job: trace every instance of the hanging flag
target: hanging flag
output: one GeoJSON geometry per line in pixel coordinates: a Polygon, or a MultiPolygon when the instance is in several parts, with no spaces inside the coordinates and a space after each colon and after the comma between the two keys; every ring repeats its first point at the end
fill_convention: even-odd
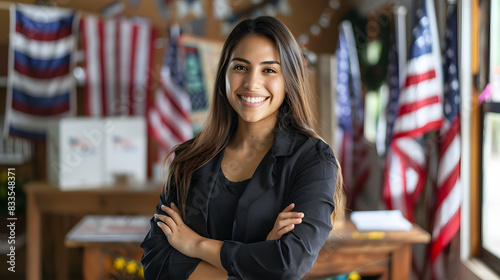
{"type": "Polygon", "coordinates": [[[337,94],[336,109],[336,114],[338,122],[335,135],[335,153],[342,168],[344,182],[346,186],[350,186],[352,182],[352,142],[353,144],[351,109],[350,97],[349,68],[349,56],[347,42],[343,29],[340,29],[336,52],[337,60],[337,83],[336,90],[337,94]]]}
{"type": "Polygon", "coordinates": [[[178,43],[180,30],[178,26],[173,26],[170,31],[170,37],[160,75],[159,86],[156,91],[154,97],[154,102],[148,106],[148,130],[163,151],[163,156],[175,146],[193,137],[192,133],[190,117],[191,105],[190,97],[185,89],[184,68],[179,51],[178,43]]]}
{"type": "Polygon", "coordinates": [[[425,184],[426,176],[426,156],[423,141],[423,135],[428,132],[439,129],[443,121],[442,104],[442,85],[439,43],[433,1],[425,0],[417,11],[417,23],[412,33],[414,37],[412,43],[409,60],[406,69],[406,81],[398,101],[398,113],[395,120],[393,130],[393,137],[387,154],[384,175],[383,197],[388,209],[400,209],[407,219],[414,222],[413,211],[425,184]]]}
{"type": "Polygon", "coordinates": [[[140,115],[145,115],[147,91],[150,86],[149,79],[151,70],[153,51],[154,30],[150,22],[145,19],[128,20],[124,19],[104,19],[93,16],[87,16],[82,18],[80,26],[84,45],[86,78],[85,84],[86,102],[86,114],[93,116],[140,115]]]}
{"type": "Polygon", "coordinates": [[[65,9],[20,4],[11,6],[10,13],[10,40],[8,74],[7,93],[4,133],[30,139],[45,140],[49,118],[74,116],[76,112],[76,80],[73,75],[73,70],[75,63],[73,54],[75,50],[77,39],[74,30],[77,16],[74,11],[65,9]]]}
{"type": "MultiPolygon", "coordinates": [[[[386,122],[385,131],[381,131],[376,134],[383,135],[377,143],[377,148],[379,152],[379,155],[383,155],[389,148],[392,138],[393,131],[393,127],[398,111],[398,101],[400,93],[399,63],[398,46],[396,40],[396,29],[394,29],[390,36],[391,46],[389,50],[389,62],[387,76],[387,81],[389,88],[389,94],[387,104],[385,110],[385,116],[386,122]]],[[[395,24],[392,25],[395,27],[395,24]]]]}
{"type": "Polygon", "coordinates": [[[364,140],[364,114],[362,85],[356,46],[351,22],[346,20],[341,23],[340,28],[345,37],[348,55],[349,95],[352,124],[352,160],[351,164],[352,178],[349,187],[351,191],[353,207],[355,206],[355,200],[362,191],[368,180],[370,173],[370,166],[368,158],[368,148],[364,140]]]}
{"type": "Polygon", "coordinates": [[[432,232],[432,240],[430,246],[430,259],[433,279],[445,279],[445,258],[443,251],[458,231],[460,226],[460,205],[461,201],[460,180],[460,140],[459,89],[457,39],[457,10],[455,5],[450,5],[448,12],[444,58],[444,120],[443,125],[440,130],[440,146],[439,161],[435,207],[433,215],[434,218],[432,232]]]}

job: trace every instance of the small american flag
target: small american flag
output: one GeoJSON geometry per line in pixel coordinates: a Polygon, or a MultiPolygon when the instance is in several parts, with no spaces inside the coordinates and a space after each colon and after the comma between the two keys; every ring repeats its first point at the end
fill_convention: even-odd
{"type": "Polygon", "coordinates": [[[162,150],[163,155],[170,150],[176,145],[188,140],[192,137],[192,131],[190,117],[191,107],[191,103],[189,95],[184,87],[184,66],[182,62],[182,57],[179,52],[178,44],[180,32],[179,27],[175,26],[170,29],[170,39],[166,51],[164,62],[162,68],[159,82],[159,86],[154,95],[154,102],[148,106],[148,130],[162,150]]]}
{"type": "Polygon", "coordinates": [[[460,226],[460,205],[461,201],[460,166],[461,153],[460,150],[460,140],[459,90],[457,41],[457,10],[455,5],[450,5],[448,9],[448,13],[446,33],[446,47],[444,55],[444,123],[440,130],[440,145],[439,162],[435,205],[433,215],[432,241],[430,245],[430,259],[433,279],[446,279],[444,260],[447,258],[443,256],[443,249],[447,246],[458,231],[460,226]]]}
{"type": "Polygon", "coordinates": [[[68,117],[76,114],[76,83],[72,71],[75,63],[73,57],[77,42],[75,28],[77,16],[73,10],[27,5],[11,5],[10,42],[6,110],[4,133],[30,139],[45,140],[50,117],[68,117]]]}
{"type": "Polygon", "coordinates": [[[399,209],[407,219],[414,222],[413,211],[425,185],[426,175],[426,154],[423,143],[423,136],[428,132],[439,129],[443,123],[441,66],[440,51],[433,1],[425,0],[417,11],[417,23],[413,30],[413,39],[408,63],[406,69],[406,82],[398,100],[398,113],[395,120],[392,140],[387,154],[384,175],[383,197],[388,209],[399,209]]]}
{"type": "Polygon", "coordinates": [[[352,157],[350,161],[343,165],[343,169],[346,166],[351,174],[345,174],[349,177],[345,184],[349,187],[351,194],[350,207],[356,208],[356,199],[362,191],[366,184],[370,174],[370,166],[368,158],[368,147],[364,140],[364,118],[363,97],[361,77],[354,33],[350,21],[344,20],[340,26],[340,33],[345,37],[347,57],[348,69],[347,73],[349,78],[349,104],[351,111],[350,115],[352,123],[352,157]]]}
{"type": "Polygon", "coordinates": [[[336,136],[335,145],[335,151],[341,165],[345,184],[350,187],[352,180],[352,145],[353,141],[352,128],[351,104],[350,100],[349,65],[349,56],[347,42],[343,29],[340,29],[336,52],[337,60],[337,84],[336,89],[337,93],[336,112],[338,123],[335,135],[336,136]]]}

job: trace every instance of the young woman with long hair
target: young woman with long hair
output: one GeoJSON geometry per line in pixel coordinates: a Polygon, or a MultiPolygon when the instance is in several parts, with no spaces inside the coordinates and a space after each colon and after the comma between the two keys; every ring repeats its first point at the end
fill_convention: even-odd
{"type": "Polygon", "coordinates": [[[223,47],[216,77],[213,98],[208,117],[201,132],[192,139],[177,146],[172,152],[176,155],[168,168],[163,191],[155,215],[151,220],[151,229],[141,246],[145,250],[142,260],[146,279],[300,279],[309,271],[332,228],[332,213],[342,218],[345,205],[340,167],[331,149],[314,130],[311,103],[313,93],[309,85],[307,67],[300,48],[290,31],[283,23],[271,16],[241,21],[231,32],[223,47]]]}

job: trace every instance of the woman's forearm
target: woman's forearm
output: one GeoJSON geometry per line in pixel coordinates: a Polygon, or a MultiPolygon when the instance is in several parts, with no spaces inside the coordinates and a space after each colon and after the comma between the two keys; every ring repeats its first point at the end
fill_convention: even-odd
{"type": "Polygon", "coordinates": [[[216,240],[207,238],[203,238],[200,242],[198,242],[195,248],[195,257],[207,262],[212,265],[219,269],[225,270],[221,263],[220,254],[221,249],[223,241],[216,240]]]}
{"type": "Polygon", "coordinates": [[[188,279],[189,280],[220,280],[224,279],[224,280],[228,278],[228,274],[227,273],[224,269],[220,269],[214,266],[209,263],[202,260],[197,266],[195,270],[193,272],[188,279]]]}

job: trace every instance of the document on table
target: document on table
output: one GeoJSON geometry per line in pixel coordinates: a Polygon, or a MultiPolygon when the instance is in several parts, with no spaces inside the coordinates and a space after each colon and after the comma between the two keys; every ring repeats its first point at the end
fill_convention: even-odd
{"type": "Polygon", "coordinates": [[[351,220],[359,231],[408,231],[412,229],[413,225],[402,215],[401,211],[397,210],[378,210],[376,211],[353,211],[350,216],[351,220]]]}
{"type": "Polygon", "coordinates": [[[81,242],[142,242],[150,227],[149,221],[152,216],[112,216],[86,215],[66,236],[66,240],[81,242]]]}

